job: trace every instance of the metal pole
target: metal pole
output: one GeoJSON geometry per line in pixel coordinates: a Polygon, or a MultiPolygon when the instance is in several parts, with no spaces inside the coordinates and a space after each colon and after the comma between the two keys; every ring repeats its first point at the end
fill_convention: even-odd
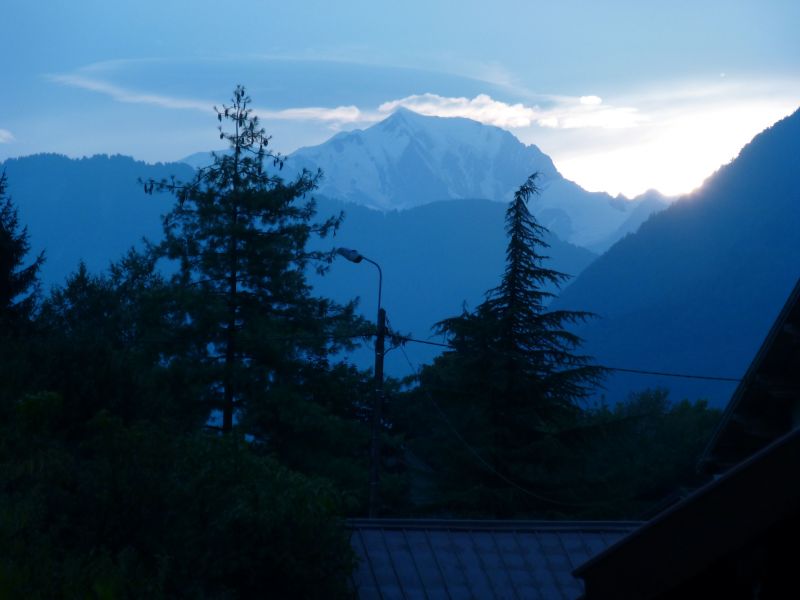
{"type": "Polygon", "coordinates": [[[378,517],[380,506],[380,476],[382,415],[385,341],[386,319],[386,314],[381,305],[382,295],[382,269],[378,263],[362,255],[362,259],[372,264],[377,268],[379,276],[378,295],[377,327],[375,347],[375,365],[374,370],[375,386],[371,427],[370,462],[369,503],[368,513],[370,518],[378,517]]]}
{"type": "Polygon", "coordinates": [[[371,430],[371,436],[369,502],[369,517],[374,519],[378,516],[380,505],[380,482],[381,444],[383,385],[384,347],[386,314],[384,308],[379,308],[378,312],[377,333],[375,349],[375,394],[372,417],[371,430]]]}
{"type": "Polygon", "coordinates": [[[381,305],[382,297],[382,269],[378,263],[364,256],[356,250],[345,248],[337,248],[336,253],[357,264],[363,260],[372,264],[377,268],[379,276],[378,295],[377,330],[375,349],[375,367],[374,371],[375,385],[371,426],[369,497],[368,514],[371,519],[377,517],[380,509],[380,473],[381,451],[382,407],[383,400],[384,366],[386,324],[386,314],[381,305]]]}

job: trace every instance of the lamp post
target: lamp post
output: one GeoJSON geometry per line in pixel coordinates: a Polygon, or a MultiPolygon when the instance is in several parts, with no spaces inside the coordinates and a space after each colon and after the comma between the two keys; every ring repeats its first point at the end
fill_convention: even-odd
{"type": "Polygon", "coordinates": [[[375,366],[374,370],[375,384],[375,396],[371,424],[370,467],[369,498],[369,517],[374,518],[378,516],[380,500],[380,436],[383,393],[383,377],[385,332],[386,312],[381,306],[382,284],[382,270],[378,263],[364,256],[356,250],[344,248],[337,248],[336,253],[355,264],[365,261],[374,265],[378,270],[379,278],[378,295],[377,330],[375,349],[375,366]]]}

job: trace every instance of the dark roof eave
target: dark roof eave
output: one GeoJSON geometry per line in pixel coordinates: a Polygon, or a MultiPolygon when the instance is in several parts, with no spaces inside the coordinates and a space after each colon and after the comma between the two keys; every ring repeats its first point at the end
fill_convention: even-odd
{"type": "Polygon", "coordinates": [[[586,582],[586,599],[598,592],[591,588],[613,580],[615,586],[626,585],[636,587],[635,596],[626,596],[618,589],[616,597],[646,597],[643,587],[669,587],[743,542],[748,537],[774,523],[789,511],[797,509],[800,498],[800,479],[786,476],[800,464],[800,430],[793,430],[653,519],[574,570],[573,574],[586,582]],[[657,554],[670,560],[658,560],[657,554]]]}
{"type": "Polygon", "coordinates": [[[721,438],[727,430],[734,415],[738,410],[755,380],[775,341],[781,333],[793,310],[800,300],[800,279],[799,278],[793,289],[755,356],[743,378],[736,389],[698,462],[701,465],[711,462],[715,449],[721,438]]]}

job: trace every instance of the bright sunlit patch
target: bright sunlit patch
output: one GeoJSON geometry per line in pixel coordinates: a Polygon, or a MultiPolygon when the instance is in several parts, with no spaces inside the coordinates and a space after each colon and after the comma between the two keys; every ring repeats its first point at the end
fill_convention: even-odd
{"type": "Polygon", "coordinates": [[[620,137],[603,148],[580,154],[578,148],[560,155],[553,152],[553,158],[562,174],[590,190],[602,190],[632,197],[649,189],[656,189],[667,195],[678,195],[687,193],[700,186],[704,180],[718,168],[735,157],[743,146],[761,131],[791,112],[796,107],[779,101],[752,101],[748,102],[731,102],[726,106],[717,104],[699,107],[683,107],[679,110],[663,110],[653,116],[645,131],[630,138],[620,137]]]}
{"type": "Polygon", "coordinates": [[[584,105],[598,105],[602,103],[602,99],[598,96],[594,95],[589,95],[585,96],[580,96],[580,103],[584,105]]]}
{"type": "Polygon", "coordinates": [[[631,107],[594,107],[597,105],[591,105],[591,109],[586,110],[582,107],[570,110],[562,110],[557,119],[559,127],[567,129],[581,129],[592,128],[617,129],[634,127],[648,119],[635,108],[631,107]]]}

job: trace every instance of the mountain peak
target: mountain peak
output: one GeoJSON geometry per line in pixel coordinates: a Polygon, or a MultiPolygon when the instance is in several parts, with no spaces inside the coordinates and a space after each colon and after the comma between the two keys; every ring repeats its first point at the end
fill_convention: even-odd
{"type": "Polygon", "coordinates": [[[394,117],[401,118],[413,115],[424,116],[419,113],[408,108],[402,105],[398,105],[388,118],[390,119],[394,117]]]}
{"type": "Polygon", "coordinates": [[[544,225],[567,241],[600,251],[617,238],[616,233],[639,203],[627,202],[614,204],[610,196],[600,193],[589,193],[560,176],[550,158],[533,145],[525,145],[507,130],[463,117],[443,117],[423,115],[405,107],[399,107],[385,119],[367,129],[340,133],[321,145],[299,149],[289,158],[292,169],[322,169],[325,174],[319,189],[321,195],[381,210],[406,209],[433,202],[452,199],[485,199],[497,201],[509,201],[520,184],[532,173],[539,172],[542,193],[534,202],[533,211],[544,225]]]}

